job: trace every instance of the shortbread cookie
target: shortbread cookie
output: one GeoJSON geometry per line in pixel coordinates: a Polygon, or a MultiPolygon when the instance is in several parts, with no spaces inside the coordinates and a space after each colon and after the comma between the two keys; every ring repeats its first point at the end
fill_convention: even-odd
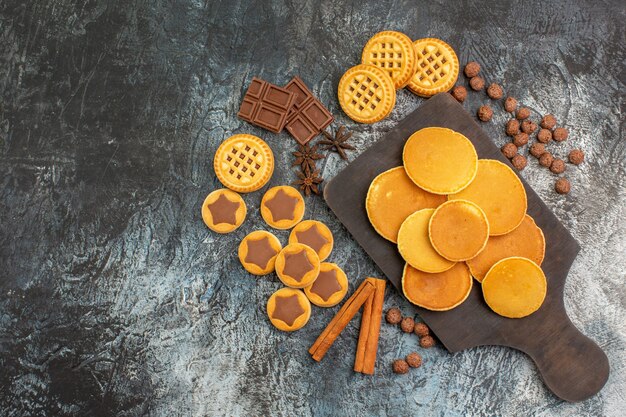
{"type": "Polygon", "coordinates": [[[304,293],[300,290],[289,288],[281,288],[270,296],[266,307],[267,313],[271,323],[280,330],[285,331],[294,331],[299,329],[306,325],[310,317],[311,311],[311,305],[304,293]]]}
{"type": "Polygon", "coordinates": [[[316,252],[308,246],[298,243],[292,243],[283,248],[277,257],[275,266],[278,277],[286,286],[294,288],[303,288],[308,286],[314,282],[318,275],[320,270],[320,262],[316,252]]]}
{"type": "Polygon", "coordinates": [[[245,202],[240,195],[227,189],[220,189],[212,192],[205,199],[202,206],[201,212],[204,223],[212,230],[218,233],[228,233],[234,231],[242,224],[245,219],[247,210],[245,202]]]}
{"type": "Polygon", "coordinates": [[[300,243],[308,246],[315,250],[321,262],[327,259],[331,252],[334,244],[333,236],[329,228],[321,222],[313,220],[306,220],[297,224],[292,230],[289,237],[289,243],[300,243]]]}
{"type": "Polygon", "coordinates": [[[393,31],[384,31],[376,34],[368,41],[363,50],[362,55],[362,63],[377,66],[388,74],[393,81],[396,89],[403,88],[414,74],[416,70],[417,61],[415,49],[410,38],[401,32],[393,31]]]}
{"type": "Polygon", "coordinates": [[[269,189],[263,196],[260,206],[260,211],[263,218],[269,226],[278,229],[288,229],[298,224],[304,215],[305,207],[305,202],[298,190],[290,186],[277,186],[269,189]]]}
{"type": "Polygon", "coordinates": [[[268,182],[272,175],[274,168],[274,159],[272,151],[268,144],[258,137],[248,134],[236,134],[225,140],[218,148],[214,157],[214,170],[221,183],[231,190],[242,193],[252,192],[261,188],[268,182]]]}
{"type": "Polygon", "coordinates": [[[391,112],[395,104],[396,98],[396,92],[394,84],[392,80],[386,72],[375,66],[371,65],[360,64],[349,69],[342,77],[339,83],[338,90],[338,96],[339,102],[342,108],[347,115],[356,122],[365,123],[373,123],[383,119],[391,112]]]}
{"type": "Polygon", "coordinates": [[[266,231],[257,230],[252,232],[245,237],[240,244],[238,250],[238,257],[243,267],[249,272],[255,275],[265,275],[274,271],[275,267],[275,261],[282,248],[279,239],[271,233],[266,231]]]}
{"type": "Polygon", "coordinates": [[[303,289],[310,302],[320,307],[332,307],[339,303],[346,295],[348,288],[348,282],[346,274],[337,264],[324,262],[320,266],[319,275],[312,284],[303,289]]]}

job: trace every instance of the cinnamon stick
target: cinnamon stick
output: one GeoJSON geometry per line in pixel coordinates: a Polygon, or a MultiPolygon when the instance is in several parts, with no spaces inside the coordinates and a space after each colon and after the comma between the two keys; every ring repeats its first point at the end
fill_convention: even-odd
{"type": "Polygon", "coordinates": [[[372,375],[374,374],[380,331],[386,283],[385,280],[370,278],[375,285],[375,291],[372,295],[373,300],[371,310],[371,317],[369,323],[369,331],[366,344],[362,372],[366,374],[372,375]]]}
{"type": "MultiPolygon", "coordinates": [[[[362,372],[364,363],[366,348],[370,326],[372,311],[372,307],[376,290],[368,298],[364,305],[362,314],[355,361],[353,370],[356,372],[362,372]]],[[[369,278],[366,280],[371,282],[369,278]]]]}
{"type": "Polygon", "coordinates": [[[375,287],[369,280],[365,280],[354,293],[345,303],[326,328],[321,334],[309,350],[314,360],[320,361],[339,335],[351,320],[368,298],[375,291],[375,287]]]}

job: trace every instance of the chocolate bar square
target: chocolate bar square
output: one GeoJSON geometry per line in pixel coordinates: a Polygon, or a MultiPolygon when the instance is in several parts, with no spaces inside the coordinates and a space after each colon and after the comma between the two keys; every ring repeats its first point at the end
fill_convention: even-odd
{"type": "Polygon", "coordinates": [[[321,133],[334,119],[332,115],[314,95],[299,77],[295,76],[284,88],[295,94],[295,99],[292,107],[288,115],[285,127],[288,132],[295,138],[297,142],[303,145],[321,133]]]}
{"type": "Polygon", "coordinates": [[[237,116],[252,124],[266,129],[275,133],[279,133],[285,125],[289,111],[292,107],[295,95],[287,89],[274,85],[258,78],[254,77],[243,99],[237,116]]]}

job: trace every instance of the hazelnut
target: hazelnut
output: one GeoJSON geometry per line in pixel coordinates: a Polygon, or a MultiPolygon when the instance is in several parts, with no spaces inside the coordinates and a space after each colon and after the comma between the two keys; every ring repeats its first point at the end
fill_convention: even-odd
{"type": "Polygon", "coordinates": [[[464,71],[465,75],[469,78],[471,78],[477,76],[481,69],[480,64],[474,61],[472,61],[465,65],[464,71]]]}
{"type": "Polygon", "coordinates": [[[530,134],[534,132],[537,128],[537,124],[527,119],[522,121],[521,126],[521,130],[525,133],[530,134]]]}
{"type": "Polygon", "coordinates": [[[398,308],[394,307],[389,309],[386,314],[386,319],[387,323],[395,325],[401,322],[402,320],[402,314],[400,310],[398,308]]]}
{"type": "Polygon", "coordinates": [[[517,106],[517,100],[514,98],[509,96],[505,101],[504,105],[505,111],[509,112],[510,113],[514,112],[517,106]]]}
{"type": "Polygon", "coordinates": [[[427,335],[420,338],[420,346],[423,348],[429,348],[435,345],[435,341],[433,337],[429,335],[427,335]]]}
{"type": "Polygon", "coordinates": [[[578,149],[571,150],[568,156],[570,163],[577,165],[581,164],[584,160],[584,154],[582,150],[578,149]]]}
{"type": "Polygon", "coordinates": [[[561,142],[566,140],[568,136],[568,132],[567,128],[559,127],[553,130],[553,139],[556,141],[561,142]]]}
{"type": "Polygon", "coordinates": [[[542,119],[540,123],[540,124],[542,128],[551,130],[552,129],[556,126],[557,122],[555,116],[551,114],[546,114],[542,119]]]}
{"type": "Polygon", "coordinates": [[[409,369],[409,365],[408,364],[405,360],[401,359],[398,359],[393,362],[392,367],[394,373],[399,374],[404,374],[408,373],[409,369]]]}
{"type": "Polygon", "coordinates": [[[484,122],[490,121],[493,115],[493,110],[487,105],[482,105],[478,110],[477,115],[480,120],[484,122]]]}
{"type": "Polygon", "coordinates": [[[530,115],[530,111],[528,108],[524,107],[523,107],[519,109],[518,109],[516,114],[516,118],[519,120],[523,120],[528,118],[530,115]]]}
{"type": "Polygon", "coordinates": [[[550,166],[550,171],[556,174],[560,174],[564,172],[566,168],[565,162],[561,159],[557,158],[555,158],[550,166]]]}
{"type": "Polygon", "coordinates": [[[470,79],[470,86],[473,90],[478,91],[482,90],[485,86],[485,82],[483,78],[478,76],[475,76],[470,79]]]}
{"type": "Polygon", "coordinates": [[[415,324],[414,333],[418,336],[422,337],[428,335],[430,331],[428,327],[425,323],[420,322],[415,324]]]}
{"type": "Polygon", "coordinates": [[[509,159],[513,158],[517,153],[518,149],[516,145],[512,143],[508,143],[501,147],[502,154],[509,159]]]}
{"type": "Polygon", "coordinates": [[[518,120],[514,119],[510,119],[506,124],[506,134],[509,136],[514,136],[520,132],[520,124],[518,120]]]}
{"type": "Polygon", "coordinates": [[[493,83],[488,86],[487,91],[487,95],[492,99],[498,100],[502,98],[503,96],[503,90],[501,86],[495,83],[493,83]]]}
{"type": "Polygon", "coordinates": [[[534,143],[530,148],[530,154],[537,158],[541,157],[540,156],[546,152],[545,149],[545,145],[541,143],[534,143]]]}
{"type": "Polygon", "coordinates": [[[557,193],[562,194],[567,194],[569,193],[571,189],[571,185],[569,181],[565,178],[560,178],[556,181],[555,185],[555,189],[557,193]]]}
{"type": "Polygon", "coordinates": [[[406,356],[406,362],[410,367],[414,368],[418,368],[420,367],[422,363],[422,359],[420,355],[416,352],[412,352],[406,356]]]}
{"type": "Polygon", "coordinates": [[[407,317],[406,317],[402,319],[400,326],[403,332],[408,333],[412,333],[414,330],[415,323],[413,318],[407,317]]]}
{"type": "Polygon", "coordinates": [[[518,134],[514,136],[514,138],[513,142],[515,146],[519,147],[523,146],[527,144],[529,140],[529,138],[528,134],[524,133],[518,133],[518,134]]]}
{"type": "Polygon", "coordinates": [[[540,156],[539,161],[540,165],[544,166],[549,168],[554,160],[554,159],[551,153],[546,151],[540,156]]]}
{"type": "Polygon", "coordinates": [[[452,90],[451,94],[458,102],[463,103],[467,96],[467,91],[465,87],[463,86],[455,86],[452,90]]]}
{"type": "Polygon", "coordinates": [[[543,128],[541,129],[540,129],[537,135],[537,140],[542,143],[546,143],[550,142],[551,139],[552,141],[552,132],[547,129],[543,128]]]}
{"type": "Polygon", "coordinates": [[[522,155],[518,154],[513,157],[511,161],[514,167],[518,170],[522,170],[526,167],[527,163],[527,158],[522,155]]]}

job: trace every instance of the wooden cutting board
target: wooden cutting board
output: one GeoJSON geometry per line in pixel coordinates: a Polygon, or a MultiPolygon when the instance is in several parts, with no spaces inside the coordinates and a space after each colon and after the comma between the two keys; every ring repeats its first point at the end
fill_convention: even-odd
{"type": "MultiPolygon", "coordinates": [[[[483,300],[480,284],[476,282],[467,300],[457,308],[444,312],[435,312],[416,307],[417,311],[449,351],[454,352],[480,345],[499,345],[512,347],[528,354],[536,364],[548,388],[561,398],[570,401],[581,401],[597,393],[606,382],[609,372],[608,358],[598,345],[578,331],[572,324],[565,311],[563,301],[563,287],[569,270],[580,249],[578,244],[522,177],[528,199],[528,212],[544,232],[546,243],[545,259],[542,266],[548,281],[547,296],[541,308],[530,316],[520,319],[508,319],[493,313],[483,300]]],[[[472,141],[480,158],[497,159],[511,166],[488,136],[455,99],[445,92],[430,99],[409,115],[382,139],[367,150],[328,183],[324,191],[325,200],[340,220],[397,289],[401,292],[401,280],[404,263],[395,245],[378,235],[370,224],[365,211],[365,199],[371,181],[382,172],[402,164],[402,150],[405,142],[412,133],[424,127],[437,126],[450,128],[463,134],[472,141]]]]}

